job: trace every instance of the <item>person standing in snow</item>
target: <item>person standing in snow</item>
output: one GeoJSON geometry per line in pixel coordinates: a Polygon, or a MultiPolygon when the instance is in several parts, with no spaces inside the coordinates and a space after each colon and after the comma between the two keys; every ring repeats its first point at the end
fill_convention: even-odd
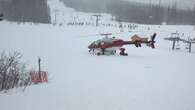
{"type": "Polygon", "coordinates": [[[120,53],[119,54],[123,56],[127,56],[129,54],[125,53],[125,48],[120,48],[120,53]]]}

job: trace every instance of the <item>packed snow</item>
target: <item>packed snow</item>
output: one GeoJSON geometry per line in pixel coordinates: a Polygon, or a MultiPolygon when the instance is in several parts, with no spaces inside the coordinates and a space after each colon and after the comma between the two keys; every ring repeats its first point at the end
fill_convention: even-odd
{"type": "MultiPolygon", "coordinates": [[[[2,110],[194,110],[195,108],[194,101],[195,103],[195,76],[194,72],[195,58],[195,45],[192,45],[192,54],[187,51],[184,44],[180,50],[171,51],[172,42],[166,41],[162,38],[166,37],[170,37],[171,33],[176,32],[183,34],[186,39],[187,37],[195,38],[195,30],[193,26],[145,25],[138,24],[137,28],[133,30],[129,30],[128,28],[124,28],[123,32],[117,27],[111,27],[101,26],[97,27],[89,25],[90,26],[68,26],[66,22],[58,22],[64,25],[40,24],[33,24],[29,23],[21,24],[6,21],[2,21],[0,24],[1,41],[0,39],[0,52],[4,51],[9,52],[17,51],[23,53],[23,61],[27,62],[29,68],[37,69],[37,58],[42,57],[42,69],[49,72],[49,83],[27,87],[24,92],[18,91],[11,91],[8,93],[0,93],[0,105],[2,110]],[[91,42],[104,37],[97,34],[104,33],[114,33],[113,36],[126,40],[130,40],[131,36],[135,34],[145,37],[149,37],[155,32],[157,33],[156,44],[156,49],[152,49],[143,45],[143,48],[137,48],[133,45],[125,47],[129,55],[127,56],[113,55],[97,56],[88,53],[88,46],[91,42]]],[[[72,9],[64,7],[64,10],[70,10],[70,14],[75,14],[79,17],[89,16],[89,20],[91,14],[77,12],[72,9]]],[[[50,6],[53,6],[52,10],[57,9],[60,4],[56,6],[50,0],[50,6]]],[[[106,15],[105,19],[111,16],[106,15]]],[[[62,17],[58,19],[63,21],[62,17]]],[[[101,21],[106,23],[106,20],[101,21]]]]}

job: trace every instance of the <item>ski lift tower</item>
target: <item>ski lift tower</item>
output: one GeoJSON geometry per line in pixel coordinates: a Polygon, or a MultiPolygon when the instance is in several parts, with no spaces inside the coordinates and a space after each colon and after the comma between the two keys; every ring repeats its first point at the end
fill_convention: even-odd
{"type": "MultiPolygon", "coordinates": [[[[188,40],[187,40],[183,38],[179,37],[179,33],[177,31],[176,33],[172,33],[171,36],[172,37],[164,38],[166,40],[173,41],[172,50],[175,50],[175,44],[177,40],[177,42],[182,41],[183,43],[187,43],[189,47],[186,48],[189,49],[189,53],[191,53],[192,44],[195,43],[195,40],[189,38],[188,40]]],[[[176,49],[177,49],[177,48],[176,47],[176,49]]]]}
{"type": "Polygon", "coordinates": [[[172,50],[175,50],[175,45],[176,41],[179,41],[180,40],[179,33],[177,32],[173,33],[171,33],[171,40],[173,41],[172,50]]]}
{"type": "Polygon", "coordinates": [[[98,14],[96,14],[91,16],[97,17],[96,18],[96,27],[99,25],[100,17],[102,17],[102,15],[98,14]]]}

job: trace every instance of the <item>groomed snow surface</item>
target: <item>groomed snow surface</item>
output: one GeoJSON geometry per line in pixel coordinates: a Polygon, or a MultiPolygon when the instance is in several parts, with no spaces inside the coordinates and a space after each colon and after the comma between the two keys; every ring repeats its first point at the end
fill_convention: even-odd
{"type": "Polygon", "coordinates": [[[134,34],[151,35],[155,32],[157,32],[157,38],[156,49],[153,49],[143,46],[143,48],[136,48],[133,46],[125,46],[130,56],[121,56],[117,55],[111,56],[95,56],[88,53],[87,46],[93,41],[103,36],[94,35],[101,32],[119,32],[118,28],[92,27],[82,26],[84,27],[74,26],[69,27],[63,26],[56,26],[41,24],[36,25],[11,23],[5,21],[0,23],[0,31],[1,35],[0,46],[0,52],[4,51],[9,52],[18,51],[23,54],[23,61],[27,62],[31,68],[37,69],[37,57],[42,57],[42,69],[48,71],[50,80],[48,84],[36,85],[27,88],[25,92],[17,91],[19,92],[0,93],[0,105],[2,110],[194,110],[195,108],[194,101],[195,103],[195,76],[194,72],[195,58],[195,49],[193,44],[192,53],[188,53],[185,49],[175,51],[171,51],[171,43],[162,39],[170,34],[165,32],[174,32],[177,30],[191,36],[194,35],[193,26],[152,26],[150,31],[146,30],[148,26],[140,25],[138,29],[143,30],[142,31],[123,33],[114,35],[117,37],[127,40],[134,34]]]}

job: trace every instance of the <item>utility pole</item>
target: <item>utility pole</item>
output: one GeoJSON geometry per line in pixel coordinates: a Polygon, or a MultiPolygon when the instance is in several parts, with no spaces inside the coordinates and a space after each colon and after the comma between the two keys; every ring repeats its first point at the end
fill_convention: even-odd
{"type": "Polygon", "coordinates": [[[96,14],[98,15],[92,15],[92,16],[96,17],[96,27],[97,27],[99,23],[100,17],[102,17],[102,15],[98,14],[100,15],[96,14]]]}
{"type": "Polygon", "coordinates": [[[39,56],[38,60],[38,64],[39,70],[38,69],[39,76],[40,81],[39,79],[40,82],[41,80],[41,58],[39,56]]]}

